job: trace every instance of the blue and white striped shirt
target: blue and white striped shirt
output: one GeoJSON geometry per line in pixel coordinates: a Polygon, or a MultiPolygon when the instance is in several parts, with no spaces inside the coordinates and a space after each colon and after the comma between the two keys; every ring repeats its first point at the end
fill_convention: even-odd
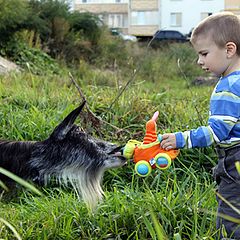
{"type": "Polygon", "coordinates": [[[208,126],[202,126],[198,128],[183,132],[175,132],[176,142],[177,148],[184,148],[205,147],[209,146],[214,143],[222,147],[228,147],[240,143],[240,71],[236,71],[224,77],[220,78],[220,79],[213,92],[211,96],[210,103],[210,110],[208,122],[208,126]]]}

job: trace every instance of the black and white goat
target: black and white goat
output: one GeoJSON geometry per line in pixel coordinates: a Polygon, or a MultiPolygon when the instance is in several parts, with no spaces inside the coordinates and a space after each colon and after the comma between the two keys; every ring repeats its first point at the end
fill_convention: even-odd
{"type": "MultiPolygon", "coordinates": [[[[43,141],[16,141],[0,140],[0,167],[10,171],[24,179],[29,179],[39,184],[46,184],[53,175],[60,184],[66,184],[70,182],[73,187],[87,204],[90,207],[94,207],[103,196],[103,191],[101,187],[101,181],[105,170],[122,166],[126,163],[126,159],[120,154],[120,148],[114,144],[94,138],[79,129],[81,128],[73,123],[84,107],[85,101],[79,107],[74,110],[55,128],[50,137],[43,141]]],[[[0,175],[0,180],[6,180],[4,176],[0,175]]]]}

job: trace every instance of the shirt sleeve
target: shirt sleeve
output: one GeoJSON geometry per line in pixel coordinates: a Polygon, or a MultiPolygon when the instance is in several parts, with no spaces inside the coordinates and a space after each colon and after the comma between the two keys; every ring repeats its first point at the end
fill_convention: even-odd
{"type": "Polygon", "coordinates": [[[228,92],[219,92],[213,94],[211,98],[210,107],[210,116],[208,122],[208,126],[202,126],[198,128],[183,132],[175,132],[176,140],[176,144],[177,148],[185,148],[206,147],[212,145],[215,141],[215,143],[219,143],[230,139],[230,133],[232,129],[237,122],[239,118],[239,114],[240,98],[232,93],[228,92]]]}
{"type": "Polygon", "coordinates": [[[209,126],[201,126],[199,128],[183,132],[177,132],[175,133],[176,139],[176,147],[179,148],[188,148],[203,147],[210,146],[214,141],[213,135],[211,130],[209,126]]]}

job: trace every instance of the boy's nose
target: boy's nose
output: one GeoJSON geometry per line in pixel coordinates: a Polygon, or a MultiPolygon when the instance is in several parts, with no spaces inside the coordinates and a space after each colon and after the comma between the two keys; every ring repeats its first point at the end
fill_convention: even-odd
{"type": "Polygon", "coordinates": [[[200,57],[199,59],[198,57],[197,64],[201,66],[203,65],[203,62],[200,57]]]}

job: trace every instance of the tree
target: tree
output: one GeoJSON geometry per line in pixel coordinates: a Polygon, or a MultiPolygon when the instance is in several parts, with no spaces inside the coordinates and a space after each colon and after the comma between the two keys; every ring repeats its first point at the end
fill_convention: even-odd
{"type": "Polygon", "coordinates": [[[25,0],[0,0],[0,42],[3,43],[7,41],[20,29],[23,22],[27,19],[28,13],[28,2],[25,0]],[[17,10],[16,12],[16,8],[17,6],[17,10]]]}
{"type": "Polygon", "coordinates": [[[90,13],[84,13],[76,12],[76,11],[72,13],[69,20],[70,24],[70,29],[74,31],[75,32],[80,32],[84,35],[85,39],[89,40],[93,45],[98,43],[99,39],[100,39],[102,30],[101,27],[103,25],[101,21],[98,16],[95,15],[90,13]]]}
{"type": "Polygon", "coordinates": [[[56,38],[55,33],[57,32],[56,30],[62,23],[63,22],[58,19],[61,19],[66,22],[70,14],[68,4],[63,0],[30,0],[29,5],[31,10],[29,16],[29,17],[26,22],[25,26],[27,29],[34,30],[40,34],[41,39],[45,42],[51,41],[51,40],[56,38]],[[57,18],[59,22],[59,26],[55,23],[57,18]]]}

